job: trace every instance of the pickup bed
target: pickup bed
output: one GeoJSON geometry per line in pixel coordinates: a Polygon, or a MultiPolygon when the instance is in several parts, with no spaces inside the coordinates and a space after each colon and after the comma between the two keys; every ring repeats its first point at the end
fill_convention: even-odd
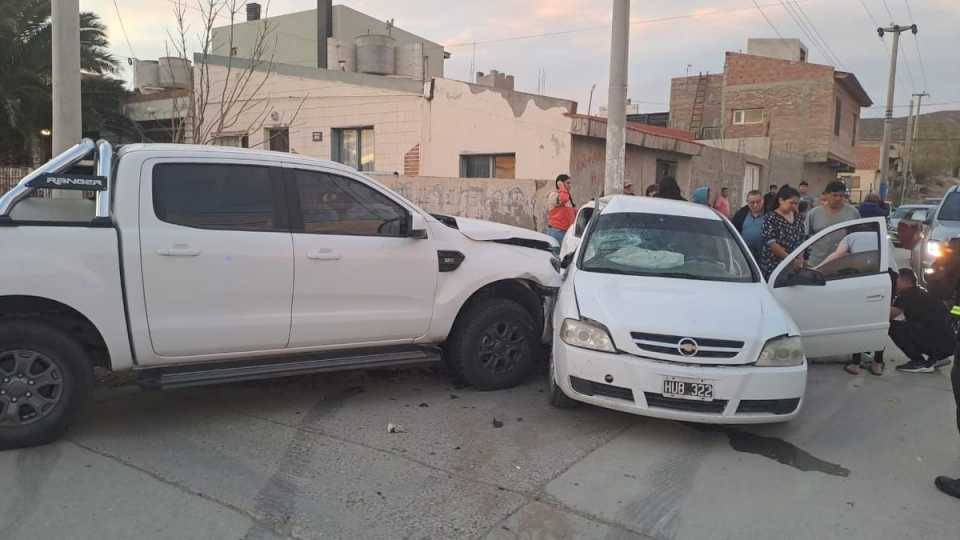
{"type": "Polygon", "coordinates": [[[134,372],[141,386],[158,389],[202,385],[342,369],[386,367],[445,360],[454,375],[480,389],[499,389],[520,383],[540,359],[551,332],[547,323],[560,276],[550,237],[516,227],[456,217],[432,216],[373,180],[339,164],[290,154],[229,148],[180,145],[127,145],[115,153],[108,143],[85,140],[32,173],[0,199],[0,243],[7,255],[0,269],[0,449],[42,444],[58,438],[67,428],[91,386],[93,367],[134,372]],[[37,188],[95,190],[96,198],[31,197],[37,188]]]}

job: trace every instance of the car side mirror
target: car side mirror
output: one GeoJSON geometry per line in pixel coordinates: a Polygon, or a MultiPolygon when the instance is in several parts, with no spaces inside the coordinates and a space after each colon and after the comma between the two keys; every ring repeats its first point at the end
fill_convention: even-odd
{"type": "Polygon", "coordinates": [[[563,270],[564,269],[568,268],[572,262],[575,254],[575,252],[571,252],[565,255],[561,261],[560,266],[563,270]]]}
{"type": "Polygon", "coordinates": [[[418,213],[411,213],[408,222],[409,237],[416,239],[428,239],[428,233],[425,219],[418,213]]]}
{"type": "Polygon", "coordinates": [[[824,274],[816,270],[809,268],[804,268],[796,272],[788,274],[782,272],[775,283],[775,288],[799,286],[826,286],[826,280],[824,274]]]}

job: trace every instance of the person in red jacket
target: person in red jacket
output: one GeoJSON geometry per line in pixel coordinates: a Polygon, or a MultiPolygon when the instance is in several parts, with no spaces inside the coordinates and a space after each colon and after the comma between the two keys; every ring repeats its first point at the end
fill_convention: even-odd
{"type": "Polygon", "coordinates": [[[571,179],[569,175],[561,174],[555,179],[556,191],[552,193],[550,197],[552,206],[549,211],[547,233],[561,244],[568,228],[572,225],[576,216],[576,207],[570,193],[571,179]]]}

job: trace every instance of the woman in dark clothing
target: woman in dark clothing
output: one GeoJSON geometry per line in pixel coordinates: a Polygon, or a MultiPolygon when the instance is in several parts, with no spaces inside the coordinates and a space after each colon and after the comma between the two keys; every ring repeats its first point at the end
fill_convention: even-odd
{"type": "Polygon", "coordinates": [[[677,183],[673,177],[664,177],[659,183],[656,197],[661,198],[677,200],[685,200],[677,183]]]}
{"type": "Polygon", "coordinates": [[[803,221],[799,216],[798,209],[800,195],[797,190],[789,186],[782,186],[777,195],[778,206],[766,215],[761,233],[762,241],[760,265],[764,275],[767,279],[780,262],[801,245],[805,238],[805,233],[803,221]]]}

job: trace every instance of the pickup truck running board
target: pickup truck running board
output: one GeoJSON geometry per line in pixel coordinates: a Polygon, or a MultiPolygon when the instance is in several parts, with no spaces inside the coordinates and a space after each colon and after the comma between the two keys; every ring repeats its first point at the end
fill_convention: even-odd
{"type": "Polygon", "coordinates": [[[438,362],[441,358],[441,349],[434,347],[401,346],[397,347],[357,350],[346,350],[307,354],[281,358],[268,362],[261,358],[212,363],[144,368],[137,370],[137,382],[142,388],[158,390],[229,383],[244,381],[285,377],[331,371],[384,368],[438,362]]]}

